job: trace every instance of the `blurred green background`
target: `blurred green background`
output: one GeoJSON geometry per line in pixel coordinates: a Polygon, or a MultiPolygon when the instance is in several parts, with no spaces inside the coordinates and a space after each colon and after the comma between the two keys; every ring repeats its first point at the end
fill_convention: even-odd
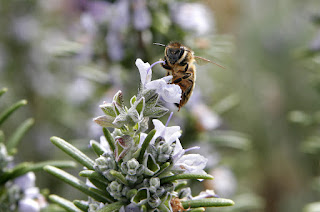
{"type": "MultiPolygon", "coordinates": [[[[26,99],[29,105],[18,112],[5,124],[3,131],[8,132],[17,127],[24,118],[35,117],[36,124],[21,143],[17,160],[24,161],[40,161],[50,159],[68,159],[65,155],[50,143],[49,138],[54,135],[64,138],[87,152],[90,139],[99,140],[102,130],[91,121],[101,113],[98,106],[104,101],[109,101],[118,89],[123,90],[127,105],[132,95],[137,93],[140,77],[134,62],[138,57],[151,64],[163,57],[163,48],[151,44],[157,42],[166,44],[172,40],[178,40],[193,49],[196,55],[209,59],[223,65],[226,70],[210,64],[197,67],[197,85],[191,100],[179,113],[175,112],[170,124],[182,126],[183,134],[181,140],[184,147],[198,145],[202,147],[198,152],[209,157],[208,170],[215,178],[214,183],[193,182],[195,187],[214,189],[219,196],[234,199],[235,206],[223,209],[219,208],[211,211],[241,211],[251,212],[260,211],[277,212],[320,211],[316,204],[320,196],[319,164],[320,142],[319,126],[320,118],[320,2],[291,0],[276,1],[228,0],[181,1],[161,0],[157,1],[129,0],[100,1],[72,0],[14,0],[10,1],[0,0],[0,87],[6,87],[10,90],[1,101],[0,110],[20,99],[26,99]]],[[[83,196],[42,171],[37,175],[37,185],[70,200],[83,196]]],[[[153,79],[164,76],[165,72],[159,65],[153,68],[153,79]]]]}

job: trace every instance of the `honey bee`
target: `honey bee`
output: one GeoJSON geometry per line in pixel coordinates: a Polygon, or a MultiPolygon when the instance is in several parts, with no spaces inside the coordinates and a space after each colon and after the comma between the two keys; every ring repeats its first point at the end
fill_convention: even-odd
{"type": "Polygon", "coordinates": [[[167,70],[167,76],[171,75],[173,77],[170,83],[175,84],[180,86],[182,93],[181,99],[179,104],[176,103],[176,105],[179,109],[187,103],[192,94],[193,90],[195,86],[196,74],[196,68],[193,62],[197,62],[199,64],[207,63],[209,62],[224,68],[224,67],[207,59],[201,57],[195,56],[193,51],[189,48],[185,46],[178,42],[171,42],[167,45],[158,43],[154,43],[155,45],[164,46],[165,48],[164,54],[165,54],[163,61],[162,67],[167,70]]]}

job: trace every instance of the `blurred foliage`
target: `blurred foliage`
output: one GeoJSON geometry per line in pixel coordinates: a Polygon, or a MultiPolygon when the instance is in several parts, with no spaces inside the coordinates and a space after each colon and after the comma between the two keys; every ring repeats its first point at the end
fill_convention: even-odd
{"type": "MultiPolygon", "coordinates": [[[[55,1],[36,1],[0,0],[1,27],[0,38],[0,85],[11,89],[7,101],[11,103],[20,98],[28,99],[27,111],[16,113],[22,118],[8,120],[5,126],[6,130],[14,129],[19,121],[31,116],[36,120],[35,126],[26,136],[30,143],[21,145],[24,150],[23,154],[35,161],[52,158],[64,158],[49,142],[49,137],[56,135],[67,139],[84,138],[71,142],[85,151],[89,140],[98,138],[102,134],[91,122],[91,118],[99,115],[95,108],[105,100],[110,100],[114,91],[120,89],[128,93],[127,98],[136,92],[136,84],[139,79],[139,75],[133,61],[138,57],[151,63],[163,57],[163,48],[151,44],[156,41],[165,44],[171,40],[179,40],[194,50],[196,55],[207,58],[225,66],[225,70],[213,65],[197,66],[197,83],[193,96],[188,104],[178,113],[174,113],[173,125],[181,125],[184,132],[182,140],[191,145],[196,141],[209,156],[218,157],[212,163],[212,169],[222,165],[229,167],[233,172],[237,182],[233,193],[235,201],[234,211],[314,211],[316,204],[305,206],[310,203],[319,201],[320,194],[310,182],[319,176],[319,93],[320,89],[319,24],[319,1],[314,0],[298,1],[264,1],[206,0],[200,1],[213,11],[214,16],[210,18],[212,31],[205,34],[199,34],[185,29],[173,21],[170,7],[174,1],[148,1],[148,9],[152,18],[151,25],[143,30],[137,30],[131,23],[121,36],[125,50],[122,60],[114,61],[109,58],[105,38],[108,28],[103,26],[90,45],[90,35],[81,25],[81,16],[87,11],[81,0],[55,1]],[[206,109],[193,107],[192,101],[202,102],[206,109]],[[248,199],[256,199],[256,205],[247,205],[248,199]],[[215,132],[215,127],[219,127],[219,131],[215,132]],[[242,133],[234,135],[234,131],[242,133]]],[[[49,181],[43,182],[43,186],[52,188],[54,193],[61,194],[78,195],[64,190],[51,177],[49,181]]],[[[165,71],[156,66],[153,73],[156,77],[165,75],[165,71]]]]}

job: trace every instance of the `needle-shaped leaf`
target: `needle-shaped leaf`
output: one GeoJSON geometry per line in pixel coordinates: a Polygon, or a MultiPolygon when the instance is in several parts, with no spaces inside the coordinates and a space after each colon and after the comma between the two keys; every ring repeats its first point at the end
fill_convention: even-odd
{"type": "Polygon", "coordinates": [[[6,145],[8,153],[11,155],[15,152],[14,149],[18,147],[17,146],[26,132],[31,128],[34,123],[34,119],[30,118],[26,120],[25,120],[15,131],[8,140],[6,145]]]}
{"type": "Polygon", "coordinates": [[[124,203],[119,201],[111,204],[109,204],[107,205],[101,209],[96,212],[110,212],[119,211],[122,206],[124,206],[124,203]]]}
{"type": "Polygon", "coordinates": [[[214,179],[213,176],[206,174],[196,174],[191,173],[187,174],[182,174],[174,175],[162,178],[161,181],[161,183],[165,183],[170,182],[177,180],[186,179],[207,179],[212,180],[214,179]]]}
{"type": "Polygon", "coordinates": [[[90,144],[91,147],[98,157],[104,153],[104,151],[101,147],[99,143],[93,140],[92,141],[91,139],[90,144]]]}
{"type": "Polygon", "coordinates": [[[93,179],[95,179],[107,185],[109,182],[106,178],[99,173],[95,171],[91,170],[82,170],[79,174],[79,176],[88,178],[93,179]]]}
{"type": "Polygon", "coordinates": [[[5,137],[3,131],[0,130],[0,143],[4,143],[5,139],[5,137]]]}
{"type": "Polygon", "coordinates": [[[55,166],[61,168],[71,168],[76,167],[76,163],[72,161],[45,161],[43,162],[37,163],[27,162],[21,163],[9,171],[6,172],[2,174],[0,180],[0,184],[9,180],[12,179],[16,178],[25,174],[29,172],[33,171],[33,172],[42,170],[44,166],[49,165],[55,166]]]}
{"type": "Polygon", "coordinates": [[[181,201],[182,204],[185,209],[189,208],[189,207],[193,208],[204,207],[219,207],[230,206],[234,205],[234,203],[233,201],[229,199],[219,198],[203,198],[205,199],[193,200],[181,201]]]}
{"type": "Polygon", "coordinates": [[[9,90],[7,88],[3,88],[1,89],[0,90],[0,97],[9,90]]]}
{"type": "Polygon", "coordinates": [[[114,139],[111,134],[109,130],[107,128],[103,128],[103,132],[106,138],[107,142],[108,142],[111,149],[113,152],[115,149],[115,143],[114,139]]]}
{"type": "Polygon", "coordinates": [[[122,183],[126,185],[129,185],[128,181],[126,179],[122,173],[114,170],[110,170],[110,174],[120,181],[122,183]]]}
{"type": "Polygon", "coordinates": [[[90,209],[89,208],[88,202],[80,200],[74,200],[73,203],[76,207],[80,209],[81,211],[86,212],[90,209]]]}
{"type": "Polygon", "coordinates": [[[62,139],[57,137],[51,137],[51,142],[59,148],[70,156],[81,164],[89,169],[94,170],[93,165],[94,167],[94,161],[91,159],[78,149],[69,143],[62,139]]]}
{"type": "Polygon", "coordinates": [[[68,200],[65,199],[59,196],[55,195],[49,195],[49,198],[52,202],[57,204],[64,209],[69,212],[80,212],[81,210],[76,207],[73,203],[68,200]]]}
{"type": "Polygon", "coordinates": [[[44,167],[44,170],[56,177],[60,179],[73,187],[81,191],[96,200],[102,202],[107,203],[105,202],[111,201],[105,197],[101,195],[96,192],[90,190],[88,186],[82,181],[70,174],[58,168],[48,165],[44,167]]]}
{"type": "Polygon", "coordinates": [[[204,212],[205,210],[205,208],[204,207],[200,207],[198,208],[187,210],[190,212],[204,212]]]}
{"type": "Polygon", "coordinates": [[[156,130],[154,129],[150,131],[144,141],[142,145],[139,157],[138,156],[138,160],[141,164],[142,163],[144,156],[144,154],[146,150],[149,145],[149,144],[156,132],[156,130]]]}
{"type": "Polygon", "coordinates": [[[21,100],[17,102],[7,109],[0,114],[0,127],[3,123],[11,114],[22,106],[26,105],[27,103],[27,101],[25,100],[21,100]]]}

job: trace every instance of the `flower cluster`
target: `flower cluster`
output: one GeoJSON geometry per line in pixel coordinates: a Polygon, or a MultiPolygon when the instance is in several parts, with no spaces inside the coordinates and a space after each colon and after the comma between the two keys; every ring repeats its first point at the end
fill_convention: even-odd
{"type": "Polygon", "coordinates": [[[63,140],[55,137],[51,139],[53,143],[86,167],[86,169],[80,172],[80,176],[88,178],[86,184],[80,183],[67,173],[50,166],[45,167],[46,171],[56,176],[84,192],[90,196],[89,201],[74,201],[75,208],[71,208],[70,204],[56,196],[51,196],[51,200],[65,208],[75,211],[79,208],[85,211],[169,211],[180,211],[190,208],[196,208],[203,212],[202,205],[207,207],[214,206],[226,206],[234,204],[231,200],[216,198],[213,191],[208,191],[196,197],[192,197],[190,188],[186,188],[186,179],[214,179],[204,171],[207,162],[206,158],[198,154],[187,154],[191,150],[200,149],[196,147],[184,150],[179,139],[182,133],[179,126],[168,126],[173,113],[172,111],[165,126],[158,118],[163,116],[169,111],[163,104],[168,103],[179,103],[181,96],[181,90],[179,86],[172,84],[168,84],[171,76],[152,81],[152,66],[162,61],[150,65],[137,58],[136,64],[140,72],[141,82],[138,94],[130,99],[130,107],[125,106],[123,94],[120,90],[115,94],[111,103],[105,101],[100,107],[105,114],[94,119],[95,122],[103,127],[104,136],[100,137],[100,142],[92,140],[89,144],[99,158],[92,160],[70,144],[63,140]],[[145,133],[149,128],[149,118],[154,118],[152,121],[154,128],[145,133]],[[106,128],[114,128],[112,133],[106,128]],[[201,203],[203,198],[207,203],[201,203]]]}

